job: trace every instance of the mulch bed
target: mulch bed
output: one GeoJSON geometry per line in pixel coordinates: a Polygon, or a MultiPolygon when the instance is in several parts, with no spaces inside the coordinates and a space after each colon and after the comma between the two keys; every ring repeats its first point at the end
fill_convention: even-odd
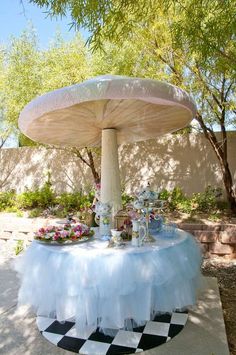
{"type": "Polygon", "coordinates": [[[223,310],[224,319],[225,323],[228,342],[231,355],[236,355],[236,260],[226,260],[222,258],[216,258],[212,259],[204,259],[202,266],[202,271],[204,276],[209,276],[217,278],[220,291],[221,298],[223,310]]]}

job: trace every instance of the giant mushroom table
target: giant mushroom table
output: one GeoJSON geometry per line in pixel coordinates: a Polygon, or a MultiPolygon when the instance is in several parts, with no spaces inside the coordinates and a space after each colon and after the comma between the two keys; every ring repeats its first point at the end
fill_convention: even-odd
{"type": "Polygon", "coordinates": [[[113,207],[113,216],[121,207],[121,192],[117,144],[128,143],[150,139],[183,128],[189,123],[196,113],[195,104],[186,92],[179,88],[156,80],[135,78],[120,76],[104,75],[72,86],[66,87],[50,92],[31,101],[22,111],[19,120],[19,127],[24,134],[34,140],[43,143],[63,146],[90,147],[102,145],[101,178],[101,203],[109,202],[113,207]]]}
{"type": "MultiPolygon", "coordinates": [[[[34,241],[16,267],[23,279],[19,295],[19,301],[30,304],[38,314],[49,315],[52,311],[59,321],[71,316],[75,317],[80,331],[91,325],[94,331],[98,326],[104,330],[108,327],[123,328],[130,316],[138,326],[144,321],[150,320],[157,311],[171,311],[176,308],[194,304],[196,284],[199,275],[200,255],[195,243],[189,235],[179,230],[174,239],[163,240],[158,236],[156,243],[138,248],[133,248],[129,245],[122,250],[109,249],[104,241],[94,241],[82,246],[52,246],[40,245],[34,241]]],[[[186,92],[174,86],[154,80],[107,75],[88,80],[79,84],[53,91],[35,99],[24,108],[19,119],[19,127],[24,134],[32,139],[43,143],[63,146],[90,147],[102,145],[101,184],[101,203],[112,203],[114,215],[121,207],[121,194],[118,158],[118,145],[149,139],[183,128],[191,121],[196,111],[195,104],[186,92]]],[[[137,332],[139,339],[137,345],[142,343],[142,334],[137,332]]],[[[110,354],[109,349],[103,353],[110,354]]],[[[84,347],[81,352],[86,353],[84,347]]]]}

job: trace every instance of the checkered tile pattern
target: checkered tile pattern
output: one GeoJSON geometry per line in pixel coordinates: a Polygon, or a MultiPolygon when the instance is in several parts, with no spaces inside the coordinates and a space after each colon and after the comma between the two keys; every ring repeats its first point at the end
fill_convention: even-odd
{"type": "Polygon", "coordinates": [[[76,332],[75,323],[71,321],[68,321],[61,323],[54,319],[40,316],[37,317],[37,326],[44,337],[52,343],[61,348],[77,353],[87,355],[105,355],[128,354],[141,352],[158,346],[170,340],[180,332],[186,324],[188,316],[188,312],[177,312],[177,311],[170,314],[157,315],[153,321],[148,321],[145,326],[134,328],[133,331],[119,330],[113,330],[114,337],[105,335],[98,330],[94,333],[89,327],[83,335],[76,332]]]}

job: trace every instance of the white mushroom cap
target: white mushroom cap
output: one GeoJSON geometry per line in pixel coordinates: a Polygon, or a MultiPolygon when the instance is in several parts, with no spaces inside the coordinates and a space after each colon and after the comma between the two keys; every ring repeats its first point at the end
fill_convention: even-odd
{"type": "Polygon", "coordinates": [[[182,128],[189,124],[196,112],[195,103],[185,91],[177,87],[156,80],[135,78],[120,76],[107,75],[94,78],[81,83],[56,90],[43,95],[31,101],[22,111],[19,118],[19,127],[24,134],[34,140],[43,143],[67,146],[75,146],[80,147],[101,145],[101,130],[114,127],[117,131],[117,138],[118,144],[135,142],[153,138],[182,128]]]}

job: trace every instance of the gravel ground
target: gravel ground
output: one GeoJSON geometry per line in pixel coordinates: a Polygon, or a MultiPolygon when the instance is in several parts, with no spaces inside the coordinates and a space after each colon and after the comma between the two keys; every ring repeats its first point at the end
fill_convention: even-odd
{"type": "Polygon", "coordinates": [[[203,275],[208,276],[217,277],[219,286],[222,304],[225,323],[228,342],[231,355],[236,355],[236,259],[229,261],[222,258],[215,258],[213,259],[205,259],[203,262],[202,269],[203,275]]]}

